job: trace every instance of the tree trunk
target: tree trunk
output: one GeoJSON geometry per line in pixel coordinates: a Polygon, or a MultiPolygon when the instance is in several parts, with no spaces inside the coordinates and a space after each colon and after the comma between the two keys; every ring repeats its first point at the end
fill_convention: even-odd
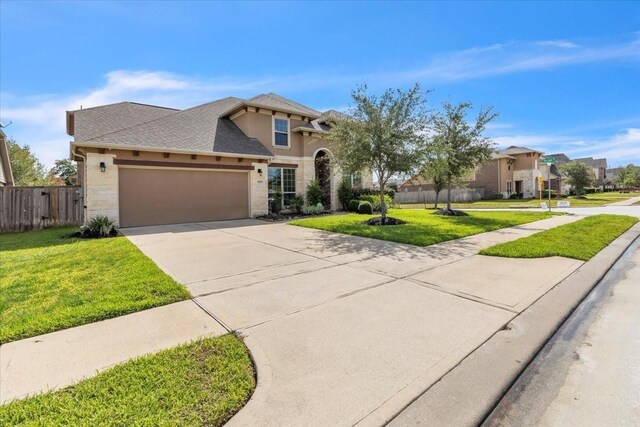
{"type": "Polygon", "coordinates": [[[447,210],[451,210],[451,180],[450,178],[447,182],[447,210]]]}
{"type": "Polygon", "coordinates": [[[438,190],[436,190],[435,199],[435,204],[434,208],[437,209],[438,207],[438,199],[440,191],[438,190]]]}
{"type": "Polygon", "coordinates": [[[386,211],[386,206],[384,196],[384,182],[380,181],[379,183],[380,187],[380,198],[381,220],[381,224],[384,225],[386,224],[386,216],[387,218],[386,211]]]}

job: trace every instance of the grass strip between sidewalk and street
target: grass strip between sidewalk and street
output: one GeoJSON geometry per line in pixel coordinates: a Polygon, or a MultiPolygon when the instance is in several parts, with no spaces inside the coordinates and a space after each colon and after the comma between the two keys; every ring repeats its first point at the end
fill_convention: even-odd
{"type": "Polygon", "coordinates": [[[82,239],[69,237],[78,227],[67,227],[0,235],[0,344],[134,312],[190,298],[188,290],[163,272],[133,244],[125,237],[94,239],[82,239]]]}
{"type": "Polygon", "coordinates": [[[504,211],[488,212],[484,211],[468,212],[469,216],[447,216],[435,215],[432,211],[422,210],[389,209],[388,216],[404,220],[407,224],[399,225],[373,226],[362,223],[376,215],[347,214],[326,216],[290,221],[292,225],[352,235],[421,246],[426,246],[481,233],[519,225],[539,220],[550,218],[552,214],[537,212],[508,212],[504,211]]]}
{"type": "Polygon", "coordinates": [[[114,426],[139,425],[204,426],[221,426],[245,404],[255,387],[254,369],[244,343],[236,335],[228,334],[220,337],[207,338],[123,363],[67,388],[8,403],[0,407],[0,425],[40,425],[44,426],[63,425],[114,426]]]}
{"type": "Polygon", "coordinates": [[[479,252],[483,255],[516,258],[537,258],[559,256],[587,261],[594,256],[637,222],[637,218],[619,215],[602,214],[584,218],[575,222],[540,232],[530,236],[492,246],[479,252]]]}

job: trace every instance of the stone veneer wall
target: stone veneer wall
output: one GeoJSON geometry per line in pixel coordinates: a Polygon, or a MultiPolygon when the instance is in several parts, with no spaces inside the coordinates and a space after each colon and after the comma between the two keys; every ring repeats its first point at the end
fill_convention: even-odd
{"type": "Polygon", "coordinates": [[[118,167],[112,163],[116,155],[110,154],[87,153],[85,183],[85,201],[86,210],[85,215],[85,222],[97,215],[106,215],[117,223],[119,221],[118,174],[118,167]],[[105,163],[106,168],[105,172],[100,172],[100,165],[101,161],[105,163]]]}
{"type": "Polygon", "coordinates": [[[254,217],[268,214],[268,167],[266,163],[259,163],[255,162],[251,164],[254,166],[254,170],[250,172],[251,188],[250,186],[251,208],[250,216],[254,217]],[[258,173],[258,169],[262,169],[262,176],[258,173]]]}

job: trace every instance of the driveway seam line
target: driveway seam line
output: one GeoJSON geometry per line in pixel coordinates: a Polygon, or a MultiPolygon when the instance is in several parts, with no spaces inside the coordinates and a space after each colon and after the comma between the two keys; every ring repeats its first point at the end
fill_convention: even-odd
{"type": "Polygon", "coordinates": [[[400,279],[393,279],[389,280],[379,283],[346,293],[337,296],[327,300],[311,305],[301,308],[295,310],[254,324],[239,328],[238,330],[247,330],[273,321],[279,319],[311,309],[324,305],[331,302],[358,294],[362,292],[370,290],[382,286],[392,283],[400,279]]]}
{"type": "Polygon", "coordinates": [[[207,309],[193,298],[191,298],[191,301],[210,317],[224,328],[229,333],[233,332],[233,330],[228,326],[220,319],[210,311],[207,309]]]}

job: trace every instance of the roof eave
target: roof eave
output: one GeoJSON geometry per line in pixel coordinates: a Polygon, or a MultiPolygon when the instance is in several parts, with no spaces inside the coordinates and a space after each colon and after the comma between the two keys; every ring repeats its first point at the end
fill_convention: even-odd
{"type": "Polygon", "coordinates": [[[229,116],[243,108],[248,107],[252,107],[272,111],[280,112],[284,113],[297,115],[311,120],[318,119],[320,115],[293,109],[277,108],[277,109],[272,106],[262,104],[253,102],[244,101],[231,107],[225,111],[220,115],[221,118],[229,116]]]}
{"type": "Polygon", "coordinates": [[[79,148],[83,147],[100,148],[108,149],[129,150],[141,151],[162,152],[181,154],[191,154],[215,156],[241,158],[271,159],[276,157],[273,155],[265,155],[247,154],[211,151],[191,150],[184,150],[172,148],[159,147],[139,146],[123,144],[105,144],[84,142],[80,141],[81,142],[71,142],[71,147],[75,147],[79,148]]]}
{"type": "Polygon", "coordinates": [[[290,130],[292,131],[290,132],[307,132],[324,134],[328,134],[331,132],[320,129],[310,128],[299,126],[290,130]]]}

